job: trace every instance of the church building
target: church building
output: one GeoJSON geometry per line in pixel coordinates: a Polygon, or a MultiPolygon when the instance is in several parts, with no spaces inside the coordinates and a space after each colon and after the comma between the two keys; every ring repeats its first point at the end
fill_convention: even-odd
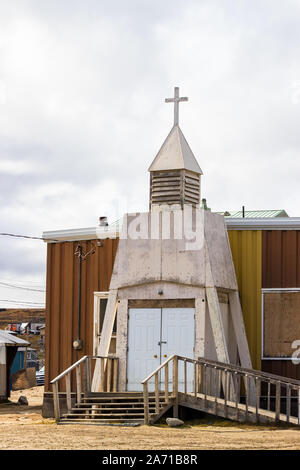
{"type": "MultiPolygon", "coordinates": [[[[297,321],[300,304],[300,260],[298,248],[300,237],[300,219],[287,217],[253,218],[229,218],[201,207],[201,180],[203,173],[179,125],[179,103],[188,99],[179,97],[179,89],[175,88],[174,97],[165,100],[174,104],[174,125],[150,166],[150,196],[148,212],[124,215],[118,226],[102,225],[90,228],[44,232],[43,237],[47,243],[46,364],[44,415],[61,416],[60,407],[67,409],[66,419],[87,416],[87,407],[83,408],[82,400],[93,400],[93,419],[103,417],[95,404],[95,400],[124,400],[132,397],[137,403],[135,421],[141,416],[145,423],[153,422],[173,407],[173,415],[178,417],[178,406],[213,412],[206,402],[209,394],[219,405],[219,415],[231,417],[236,409],[246,420],[251,414],[247,405],[257,406],[252,419],[269,419],[270,415],[258,411],[263,392],[271,399],[273,387],[277,398],[279,378],[271,378],[275,374],[286,377],[297,387],[300,376],[296,363],[292,362],[294,342],[299,329],[297,321]],[[258,381],[267,383],[267,389],[257,387],[258,381]],[[272,319],[273,313],[281,326],[277,328],[272,319]],[[228,400],[235,400],[235,405],[229,409],[228,400]],[[292,365],[286,368],[288,358],[292,365]]],[[[280,415],[280,393],[274,409],[274,419],[280,415]]],[[[114,413],[109,419],[125,420],[122,413],[114,413]]]]}

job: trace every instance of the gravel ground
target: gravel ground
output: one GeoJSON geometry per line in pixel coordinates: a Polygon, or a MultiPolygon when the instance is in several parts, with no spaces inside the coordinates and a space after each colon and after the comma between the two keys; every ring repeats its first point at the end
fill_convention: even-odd
{"type": "Polygon", "coordinates": [[[179,429],[162,426],[119,427],[113,426],[63,425],[57,426],[53,419],[43,419],[41,413],[43,387],[36,387],[31,389],[16,392],[12,392],[11,400],[12,404],[0,404],[0,449],[70,449],[112,450],[123,449],[182,449],[186,450],[207,449],[277,449],[300,450],[300,429],[294,428],[281,428],[241,425],[225,423],[210,425],[201,425],[189,426],[179,429]],[[19,395],[25,395],[29,402],[29,406],[16,406],[19,395]]]}

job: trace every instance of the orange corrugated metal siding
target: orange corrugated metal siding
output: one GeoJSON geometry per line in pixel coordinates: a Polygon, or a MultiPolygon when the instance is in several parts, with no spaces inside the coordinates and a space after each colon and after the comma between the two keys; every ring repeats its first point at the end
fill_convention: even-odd
{"type": "MultiPolygon", "coordinates": [[[[93,291],[108,291],[115,256],[119,240],[111,239],[104,239],[102,247],[97,247],[95,254],[89,256],[82,264],[81,305],[81,338],[83,342],[83,351],[77,351],[72,348],[72,341],[77,338],[77,310],[78,300],[77,296],[78,274],[78,266],[77,259],[74,255],[78,242],[49,243],[47,250],[47,281],[46,304],[46,356],[45,391],[49,391],[49,382],[56,376],[85,354],[92,354],[93,314],[93,291]]],[[[96,241],[81,241],[81,245],[84,253],[91,250],[96,241]]]]}
{"type": "MultiPolygon", "coordinates": [[[[300,287],[300,231],[294,230],[274,230],[272,231],[264,231],[262,239],[263,254],[262,261],[262,288],[291,288],[300,287]]],[[[299,365],[292,364],[291,360],[262,360],[262,369],[267,372],[300,380],[300,370],[299,365]]]]}
{"type": "Polygon", "coordinates": [[[264,231],[262,240],[263,250],[263,269],[262,288],[277,288],[300,287],[300,231],[292,230],[287,231],[281,230],[274,230],[272,231],[264,231]]]}
{"type": "Polygon", "coordinates": [[[262,267],[261,259],[262,255],[262,232],[251,230],[231,230],[228,232],[233,258],[238,284],[243,314],[246,332],[252,361],[253,366],[256,370],[261,368],[261,289],[262,267]]]}

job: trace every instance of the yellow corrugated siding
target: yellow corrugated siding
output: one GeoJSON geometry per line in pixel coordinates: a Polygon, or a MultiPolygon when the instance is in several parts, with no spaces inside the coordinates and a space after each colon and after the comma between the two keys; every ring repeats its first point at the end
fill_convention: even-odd
{"type": "Polygon", "coordinates": [[[246,331],[253,367],[256,369],[261,369],[261,296],[262,274],[262,232],[251,230],[231,230],[228,232],[232,253],[239,289],[246,331]]]}

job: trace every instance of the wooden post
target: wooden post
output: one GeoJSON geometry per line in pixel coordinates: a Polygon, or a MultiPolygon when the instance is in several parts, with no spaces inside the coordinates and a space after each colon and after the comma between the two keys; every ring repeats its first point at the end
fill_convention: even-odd
{"type": "Polygon", "coordinates": [[[260,381],[259,377],[256,376],[255,378],[256,388],[256,422],[259,422],[259,416],[260,398],[260,381]]]}
{"type": "Polygon", "coordinates": [[[268,383],[268,390],[267,395],[268,393],[267,400],[267,410],[270,411],[270,404],[271,388],[271,384],[269,380],[268,383]]]}
{"type": "Polygon", "coordinates": [[[87,370],[87,392],[90,393],[91,391],[91,359],[89,356],[86,358],[87,370]]]}
{"type": "Polygon", "coordinates": [[[107,392],[111,392],[112,391],[111,386],[112,367],[112,358],[108,358],[107,361],[107,385],[106,390],[107,392]]]}
{"type": "Polygon", "coordinates": [[[208,366],[207,373],[207,378],[206,376],[207,382],[207,395],[211,396],[211,368],[212,367],[208,366]]]}
{"type": "Polygon", "coordinates": [[[84,365],[84,395],[86,396],[90,393],[91,389],[91,374],[90,359],[88,356],[85,360],[84,365]]]}
{"type": "Polygon", "coordinates": [[[173,393],[174,397],[173,416],[174,418],[178,418],[178,356],[175,356],[173,360],[173,393]]]}
{"type": "Polygon", "coordinates": [[[224,370],[225,376],[225,378],[224,383],[225,381],[224,390],[224,397],[225,413],[225,417],[227,417],[227,397],[228,389],[227,391],[228,385],[227,387],[228,381],[228,373],[227,369],[224,370]]]}
{"type": "Polygon", "coordinates": [[[239,376],[237,372],[236,371],[234,375],[235,379],[235,383],[236,395],[235,394],[236,402],[236,418],[238,422],[239,412],[239,407],[238,409],[239,401],[239,388],[240,390],[239,383],[239,376]]]}
{"type": "Polygon", "coordinates": [[[290,384],[287,384],[286,389],[286,418],[288,425],[290,422],[290,417],[291,399],[291,391],[290,384]]]}
{"type": "Polygon", "coordinates": [[[249,377],[246,373],[245,378],[245,389],[246,399],[245,416],[245,421],[249,420],[248,419],[248,415],[249,399],[249,377]]]}
{"type": "Polygon", "coordinates": [[[215,404],[214,403],[215,409],[215,414],[217,414],[217,405],[218,389],[218,385],[219,379],[218,381],[219,375],[219,368],[218,370],[216,366],[214,369],[215,380],[214,383],[215,404]]]}
{"type": "Polygon", "coordinates": [[[231,371],[227,371],[228,376],[227,385],[227,397],[228,401],[231,401],[232,393],[232,387],[234,390],[234,386],[232,373],[231,371]]]}
{"type": "Polygon", "coordinates": [[[187,362],[185,357],[184,360],[184,393],[187,394],[187,362]]]}
{"type": "Polygon", "coordinates": [[[205,402],[205,407],[207,404],[207,367],[205,363],[203,366],[203,386],[205,402]]]}
{"type": "Polygon", "coordinates": [[[76,368],[76,382],[77,388],[76,386],[77,396],[77,403],[80,403],[81,401],[81,365],[79,364],[76,368]]]}
{"type": "Polygon", "coordinates": [[[159,412],[159,374],[158,371],[155,375],[155,411],[157,415],[159,412]]]}
{"type": "Polygon", "coordinates": [[[168,361],[165,365],[165,399],[166,403],[169,403],[169,374],[168,361]]]}
{"type": "Polygon", "coordinates": [[[280,400],[281,390],[281,386],[280,382],[276,382],[276,402],[275,415],[275,419],[276,423],[278,423],[280,419],[280,400]]]}
{"type": "Polygon", "coordinates": [[[194,365],[194,396],[197,397],[197,364],[195,360],[194,365]]]}
{"type": "Polygon", "coordinates": [[[69,413],[72,407],[71,402],[71,372],[67,373],[65,377],[66,387],[66,393],[67,409],[69,413]]]}
{"type": "Polygon", "coordinates": [[[148,388],[148,384],[147,382],[143,384],[143,389],[144,407],[144,424],[147,425],[149,424],[149,399],[148,388]]]}
{"type": "Polygon", "coordinates": [[[117,392],[117,387],[118,369],[118,358],[114,358],[113,363],[113,392],[117,392]]]}
{"type": "Polygon", "coordinates": [[[298,423],[300,426],[300,386],[298,389],[298,423]]]}
{"type": "Polygon", "coordinates": [[[105,374],[104,369],[105,371],[104,364],[104,359],[102,356],[100,359],[100,386],[99,390],[100,392],[104,392],[105,382],[105,374]]]}
{"type": "Polygon", "coordinates": [[[60,412],[59,397],[58,386],[58,382],[56,382],[52,384],[53,398],[54,414],[56,422],[58,422],[60,418],[60,412]]]}

